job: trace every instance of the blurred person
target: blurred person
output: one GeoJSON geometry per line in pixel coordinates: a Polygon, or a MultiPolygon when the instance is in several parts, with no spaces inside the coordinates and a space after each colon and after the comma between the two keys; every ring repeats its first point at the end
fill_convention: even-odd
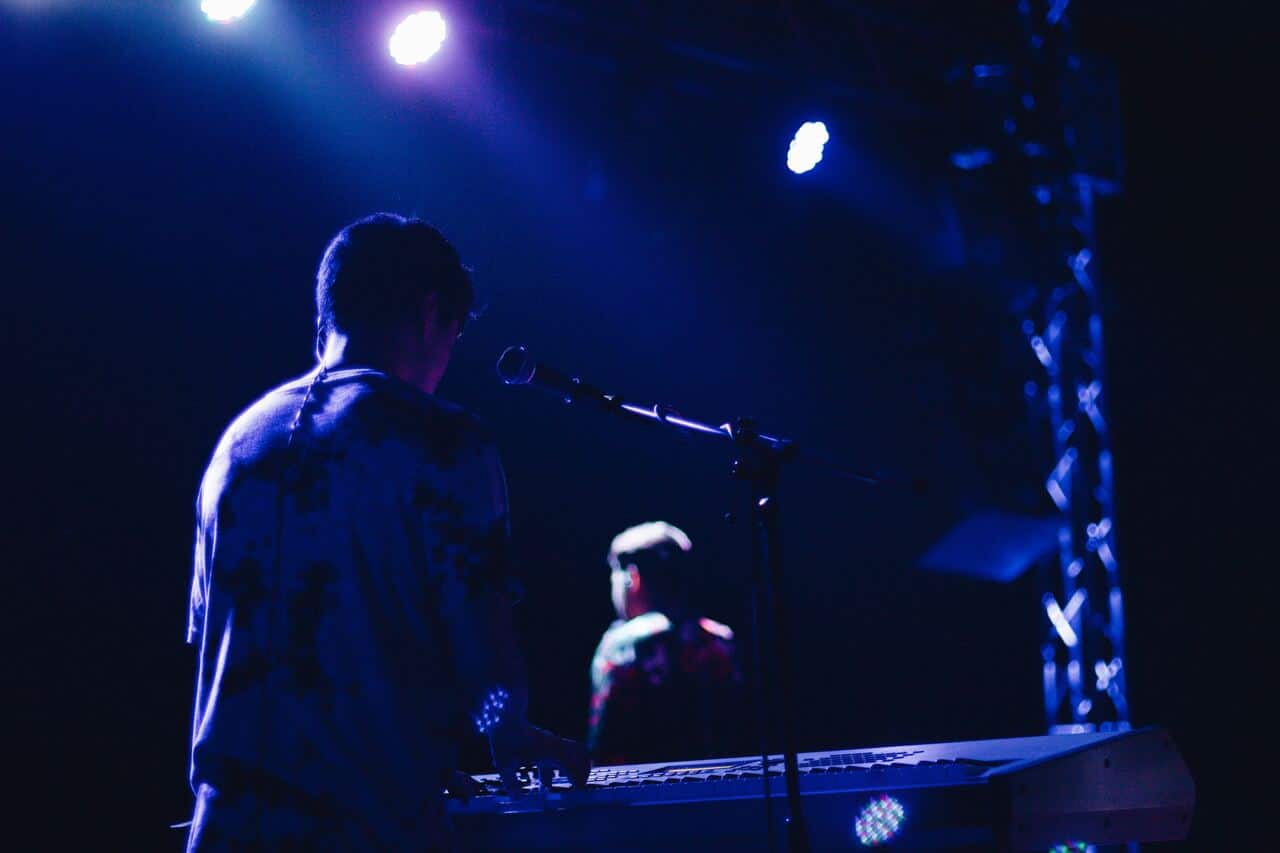
{"type": "Polygon", "coordinates": [[[743,740],[745,709],[732,629],[695,611],[689,597],[692,542],[684,531],[662,520],[632,526],[614,537],[607,555],[613,604],[618,617],[603,634],[591,663],[591,687],[587,744],[595,764],[629,764],[740,753],[750,748],[743,740]]]}
{"type": "Polygon", "coordinates": [[[493,441],[473,416],[434,395],[475,300],[470,276],[452,245],[424,221],[378,213],[344,227],[325,248],[317,276],[317,368],[268,392],[232,421],[216,447],[199,490],[187,640],[199,649],[189,778],[196,801],[186,849],[435,850],[453,847],[443,799],[446,785],[458,784],[457,746],[467,734],[486,737],[493,761],[512,791],[520,765],[554,766],[581,783],[588,769],[585,748],[528,724],[526,677],[512,627],[513,582],[509,576],[509,520],[504,473],[493,441]]]}

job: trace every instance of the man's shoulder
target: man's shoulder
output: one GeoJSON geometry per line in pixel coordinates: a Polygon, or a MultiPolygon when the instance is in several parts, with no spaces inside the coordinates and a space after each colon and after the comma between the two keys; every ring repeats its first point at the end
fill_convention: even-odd
{"type": "Polygon", "coordinates": [[[223,430],[214,448],[201,480],[201,513],[218,503],[219,498],[233,483],[248,479],[274,480],[282,467],[289,429],[310,377],[304,376],[283,383],[262,394],[236,415],[223,430]]]}
{"type": "Polygon", "coordinates": [[[727,643],[731,643],[734,639],[734,632],[730,626],[705,616],[697,619],[697,625],[704,633],[716,638],[727,643]]]}
{"type": "Polygon", "coordinates": [[[592,668],[593,682],[598,686],[615,669],[629,665],[635,661],[637,645],[672,630],[672,624],[664,613],[652,611],[627,620],[615,620],[603,634],[593,657],[592,668]]]}
{"type": "Polygon", "coordinates": [[[615,647],[620,645],[633,644],[671,630],[673,625],[666,615],[657,611],[651,611],[626,620],[615,621],[606,631],[601,640],[601,645],[605,647],[615,647]]]}
{"type": "Polygon", "coordinates": [[[284,382],[263,393],[244,408],[228,423],[219,440],[215,455],[230,455],[237,451],[248,452],[271,444],[273,438],[285,434],[292,423],[296,409],[311,379],[312,375],[304,375],[284,382]]]}

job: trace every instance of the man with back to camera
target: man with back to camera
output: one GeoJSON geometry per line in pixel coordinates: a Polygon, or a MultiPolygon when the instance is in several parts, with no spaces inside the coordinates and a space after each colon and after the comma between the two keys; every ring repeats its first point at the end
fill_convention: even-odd
{"type": "Polygon", "coordinates": [[[591,663],[592,688],[587,743],[596,764],[627,764],[733,755],[748,751],[745,703],[731,628],[695,612],[689,596],[692,542],[684,531],[662,520],[631,526],[613,539],[606,559],[610,567],[611,598],[618,618],[603,635],[591,663]]]}
{"type": "Polygon", "coordinates": [[[518,790],[515,770],[526,765],[556,767],[580,785],[589,769],[584,748],[526,722],[527,684],[511,621],[513,583],[508,574],[509,522],[504,474],[493,442],[472,415],[433,396],[474,302],[470,275],[445,237],[423,221],[378,213],[344,227],[328,244],[317,272],[317,368],[261,397],[227,427],[205,472],[199,494],[187,641],[200,649],[189,770],[196,801],[187,849],[432,850],[452,847],[442,789],[456,774],[457,741],[469,731],[487,737],[494,762],[510,791],[518,790]]]}

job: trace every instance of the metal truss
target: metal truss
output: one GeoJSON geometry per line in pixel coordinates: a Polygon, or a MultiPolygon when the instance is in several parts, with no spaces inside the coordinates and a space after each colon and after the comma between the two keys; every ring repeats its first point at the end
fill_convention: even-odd
{"type": "Polygon", "coordinates": [[[1098,125],[1107,119],[1096,107],[1105,100],[1089,67],[1072,49],[1067,0],[1023,0],[1018,5],[1025,37],[1020,58],[1006,66],[981,64],[968,71],[976,87],[1000,78],[988,91],[998,92],[1002,135],[998,144],[952,156],[957,167],[971,171],[1005,159],[1030,214],[1046,262],[1033,265],[1031,295],[1021,303],[1022,330],[1041,379],[1026,383],[1026,393],[1051,430],[1054,461],[1043,485],[1060,519],[1056,559],[1041,569],[1041,602],[1046,619],[1042,648],[1044,709],[1050,733],[1124,729],[1130,726],[1126,692],[1124,604],[1116,552],[1110,433],[1106,413],[1102,307],[1090,265],[1096,253],[1095,201],[1118,188],[1119,169],[1104,165],[1118,160],[1118,148],[1098,141],[1115,139],[1115,129],[1098,125]]]}
{"type": "Polygon", "coordinates": [[[1126,688],[1123,593],[1116,555],[1112,450],[1106,412],[1102,309],[1090,266],[1096,250],[1095,201],[1102,194],[1115,191],[1115,177],[1086,173],[1087,157],[1078,154],[1082,139],[1099,136],[1086,125],[1100,120],[1087,109],[1097,83],[1083,72],[1080,57],[1072,50],[1067,0],[1019,3],[1026,35],[1027,81],[1033,90],[1026,131],[1040,138],[1023,140],[1023,148],[1033,153],[1043,144],[1043,158],[1033,163],[1033,191],[1044,213],[1043,222],[1059,271],[1050,270],[1036,289],[1041,293],[1023,326],[1028,345],[1044,371],[1043,391],[1056,461],[1044,485],[1060,515],[1057,569],[1044,572],[1042,603],[1048,623],[1042,648],[1044,707],[1050,733],[1129,728],[1126,688]]]}

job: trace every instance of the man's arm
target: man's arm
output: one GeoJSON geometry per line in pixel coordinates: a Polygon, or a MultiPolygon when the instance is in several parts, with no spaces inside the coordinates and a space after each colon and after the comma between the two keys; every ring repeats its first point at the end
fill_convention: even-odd
{"type": "Polygon", "coordinates": [[[444,558],[439,589],[442,618],[446,628],[464,712],[477,733],[489,738],[493,760],[510,793],[520,793],[515,771],[521,766],[557,767],[578,785],[584,782],[589,767],[583,747],[530,725],[527,721],[528,692],[524,663],[517,644],[512,618],[515,586],[510,576],[510,531],[505,478],[495,447],[485,442],[456,466],[461,506],[447,502],[443,505],[460,510],[460,518],[435,525],[428,538],[440,538],[434,548],[436,555],[444,558]]]}

